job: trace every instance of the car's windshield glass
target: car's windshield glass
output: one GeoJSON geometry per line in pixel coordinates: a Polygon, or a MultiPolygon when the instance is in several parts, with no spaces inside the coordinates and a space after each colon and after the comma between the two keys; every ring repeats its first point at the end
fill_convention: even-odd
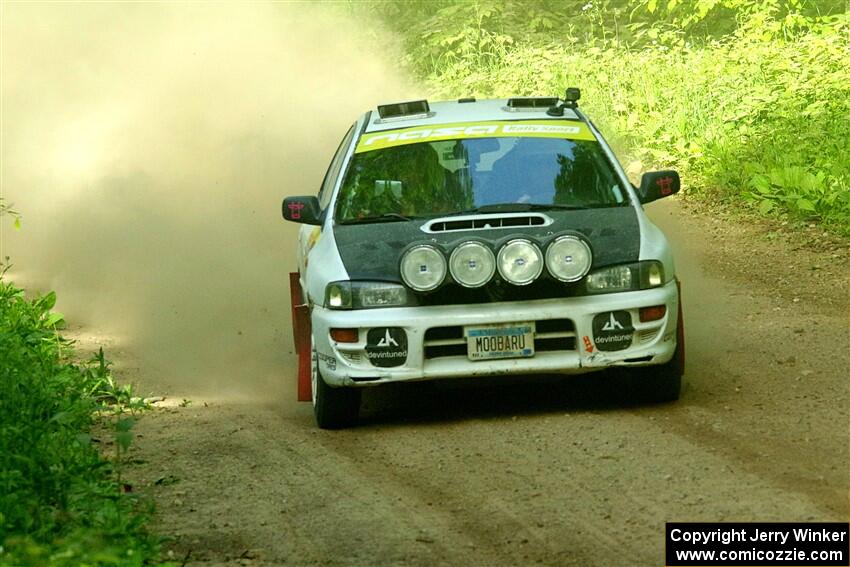
{"type": "Polygon", "coordinates": [[[371,220],[403,220],[414,217],[429,217],[490,209],[503,211],[536,208],[591,208],[627,205],[627,197],[598,142],[592,141],[534,137],[495,137],[444,140],[409,144],[355,154],[342,185],[337,201],[336,217],[339,222],[367,222],[371,220]]]}

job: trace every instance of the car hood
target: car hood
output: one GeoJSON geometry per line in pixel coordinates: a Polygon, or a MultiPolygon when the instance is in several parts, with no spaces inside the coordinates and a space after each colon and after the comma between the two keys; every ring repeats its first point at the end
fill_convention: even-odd
{"type": "MultiPolygon", "coordinates": [[[[334,236],[340,256],[351,279],[400,282],[399,261],[404,251],[414,244],[428,243],[442,248],[447,254],[461,242],[472,239],[490,243],[494,249],[507,240],[518,237],[526,237],[541,244],[560,234],[578,234],[587,241],[593,252],[592,269],[610,265],[638,261],[640,249],[640,230],[636,211],[632,206],[623,207],[564,211],[547,211],[543,213],[554,221],[547,226],[535,226],[487,229],[477,229],[432,233],[421,230],[426,221],[418,220],[361,224],[338,224],[334,226],[334,236]]],[[[494,214],[481,216],[498,217],[494,214]]]]}

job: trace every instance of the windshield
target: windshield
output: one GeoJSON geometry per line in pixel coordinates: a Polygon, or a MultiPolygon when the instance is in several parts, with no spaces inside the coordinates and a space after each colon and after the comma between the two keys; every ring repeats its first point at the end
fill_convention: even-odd
{"type": "Polygon", "coordinates": [[[591,208],[627,205],[627,197],[598,142],[593,141],[535,137],[495,137],[456,139],[408,144],[355,154],[339,193],[336,218],[340,222],[367,222],[371,220],[402,220],[415,217],[429,217],[490,209],[504,211],[537,208],[591,208]]]}

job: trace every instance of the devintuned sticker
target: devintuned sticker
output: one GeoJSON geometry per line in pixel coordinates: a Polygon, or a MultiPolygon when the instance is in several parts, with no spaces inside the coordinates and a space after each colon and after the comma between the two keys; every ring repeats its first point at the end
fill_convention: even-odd
{"type": "Polygon", "coordinates": [[[629,347],[632,342],[634,330],[631,319],[631,315],[626,311],[614,311],[597,314],[593,320],[593,341],[599,351],[613,351],[622,350],[629,347]]]}
{"type": "Polygon", "coordinates": [[[405,331],[398,327],[381,327],[370,329],[367,334],[366,354],[372,364],[379,367],[393,367],[405,364],[408,353],[408,344],[405,331]]]}

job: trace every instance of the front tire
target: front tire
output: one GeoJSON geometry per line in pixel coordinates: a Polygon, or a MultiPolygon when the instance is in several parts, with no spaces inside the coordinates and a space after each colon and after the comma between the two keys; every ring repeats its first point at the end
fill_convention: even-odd
{"type": "Polygon", "coordinates": [[[327,385],[318,368],[318,360],[316,355],[315,346],[312,350],[311,378],[313,408],[317,425],[323,429],[339,429],[355,424],[358,417],[361,398],[361,391],[355,388],[341,387],[334,388],[327,385]]]}
{"type": "Polygon", "coordinates": [[[664,364],[637,369],[632,377],[633,391],[639,401],[653,403],[671,402],[680,399],[682,379],[682,374],[680,370],[680,345],[677,344],[676,350],[670,361],[664,364]]]}
{"type": "Polygon", "coordinates": [[[633,393],[642,401],[659,403],[676,401],[680,398],[682,379],[685,368],[685,347],[684,324],[680,300],[678,313],[677,342],[673,356],[668,362],[660,365],[639,369],[632,375],[633,393]]]}

